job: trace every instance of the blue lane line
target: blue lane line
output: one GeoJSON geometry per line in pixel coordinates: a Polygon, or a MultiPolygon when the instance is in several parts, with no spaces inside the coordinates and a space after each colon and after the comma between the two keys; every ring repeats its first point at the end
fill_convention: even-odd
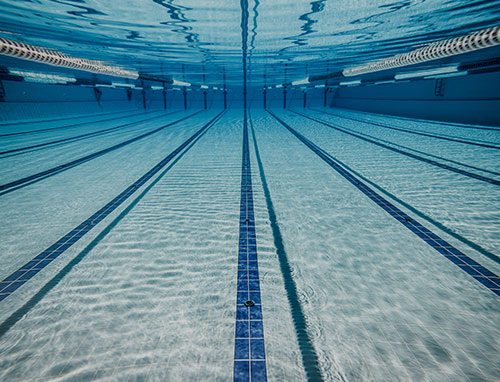
{"type": "Polygon", "coordinates": [[[434,161],[424,157],[401,150],[365,137],[334,125],[312,117],[306,115],[293,110],[291,111],[303,117],[324,125],[336,130],[355,137],[365,141],[398,153],[423,162],[460,174],[477,180],[496,185],[496,186],[500,186],[500,181],[463,170],[444,164],[434,161]]]}
{"type": "Polygon", "coordinates": [[[259,278],[257,249],[254,214],[252,187],[247,124],[244,123],[241,187],[238,264],[236,315],[235,346],[234,363],[234,381],[240,382],[247,381],[267,381],[262,309],[259,278]],[[247,301],[251,301],[255,304],[251,306],[244,305],[247,301]]]}
{"type": "Polygon", "coordinates": [[[466,255],[438,236],[425,227],[378,194],[335,162],[332,158],[334,158],[288,125],[274,114],[268,110],[269,113],[280,123],[331,167],[383,209],[412,232],[461,269],[494,293],[500,297],[500,278],[495,274],[466,255]]]}
{"type": "Polygon", "coordinates": [[[437,135],[426,133],[421,131],[417,131],[409,130],[392,126],[386,124],[359,119],[352,117],[348,117],[324,111],[320,111],[321,113],[330,115],[345,119],[368,124],[406,133],[429,137],[432,138],[446,140],[465,144],[478,146],[488,148],[496,149],[500,149],[500,147],[492,144],[486,143],[481,143],[465,140],[465,138],[451,137],[447,136],[437,135]]]}
{"type": "Polygon", "coordinates": [[[174,113],[168,114],[163,114],[152,117],[145,119],[109,128],[79,135],[51,141],[23,147],[1,151],[0,155],[10,154],[13,153],[17,153],[47,146],[54,145],[61,143],[68,142],[101,135],[118,129],[135,125],[155,119],[169,115],[174,113]]]}
{"type": "Polygon", "coordinates": [[[168,127],[183,121],[201,112],[200,110],[198,112],[169,123],[151,131],[145,133],[122,142],[107,148],[69,162],[17,180],[1,185],[0,186],[0,195],[2,195],[38,181],[44,179],[49,176],[66,170],[101,156],[105,154],[123,147],[160,131],[168,127]]]}
{"type": "Polygon", "coordinates": [[[6,298],[63,253],[100,222],[118,207],[126,200],[140,187],[170,162],[173,158],[221,117],[222,111],[173,151],[135,182],[94,214],[37,256],[0,282],[0,301],[6,298]]]}

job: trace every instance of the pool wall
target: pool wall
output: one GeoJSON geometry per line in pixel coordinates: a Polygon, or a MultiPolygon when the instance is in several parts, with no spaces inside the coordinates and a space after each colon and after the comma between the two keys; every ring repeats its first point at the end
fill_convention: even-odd
{"type": "MultiPolygon", "coordinates": [[[[15,120],[96,113],[123,110],[161,110],[165,107],[162,90],[145,90],[143,101],[142,91],[138,89],[131,90],[129,101],[126,88],[99,87],[101,102],[97,102],[96,95],[93,87],[86,87],[70,85],[45,84],[21,81],[7,81],[2,81],[5,94],[0,105],[0,120],[6,121],[15,120]]],[[[203,90],[187,88],[186,93],[186,109],[204,109],[204,104],[203,90]]],[[[165,92],[167,109],[184,109],[184,92],[182,88],[178,90],[169,90],[165,92]]],[[[324,105],[324,88],[308,90],[306,97],[306,107],[319,107],[324,105]]],[[[210,89],[207,93],[207,109],[222,109],[224,105],[223,91],[210,89]]],[[[304,93],[299,89],[289,89],[286,93],[286,105],[290,107],[304,107],[304,93]]],[[[283,88],[269,90],[266,97],[267,101],[266,106],[272,108],[278,108],[283,107],[283,88]]],[[[227,108],[243,108],[241,88],[230,88],[227,95],[227,108]]],[[[262,89],[250,88],[248,96],[248,103],[250,108],[264,108],[262,89]]],[[[158,86],[157,82],[145,85],[158,86]]]]}
{"type": "Polygon", "coordinates": [[[500,89],[498,85],[500,81],[500,72],[488,73],[438,79],[424,79],[386,84],[351,87],[339,87],[332,98],[331,106],[387,114],[416,118],[455,122],[476,124],[495,125],[500,125],[500,89]]]}

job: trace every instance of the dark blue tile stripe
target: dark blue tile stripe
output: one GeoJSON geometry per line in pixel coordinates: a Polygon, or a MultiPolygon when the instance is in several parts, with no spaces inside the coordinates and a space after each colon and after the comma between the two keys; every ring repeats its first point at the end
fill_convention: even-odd
{"type": "Polygon", "coordinates": [[[499,186],[500,186],[500,181],[487,177],[470,172],[460,169],[441,163],[435,161],[415,154],[411,153],[405,151],[376,141],[365,137],[342,128],[315,118],[306,115],[293,110],[291,111],[303,117],[324,125],[344,133],[365,141],[398,153],[409,157],[432,165],[438,167],[481,181],[499,186]]]}
{"type": "Polygon", "coordinates": [[[20,179],[1,185],[0,186],[0,195],[4,194],[14,189],[20,188],[20,186],[26,185],[45,178],[50,175],[58,173],[81,164],[101,156],[105,154],[123,147],[160,131],[164,129],[187,119],[201,112],[200,110],[198,112],[162,126],[158,128],[135,137],[127,140],[115,145],[99,151],[66,163],[20,179]]]}
{"type": "Polygon", "coordinates": [[[244,123],[243,136],[243,144],[239,232],[237,291],[234,366],[234,381],[267,381],[263,323],[259,276],[252,188],[251,169],[249,152],[248,131],[247,123],[244,123]],[[245,303],[251,299],[256,305],[246,307],[245,303]]]}
{"type": "Polygon", "coordinates": [[[500,297],[500,280],[498,276],[463,253],[425,227],[378,194],[357,178],[336,163],[331,155],[327,153],[288,125],[270,111],[268,111],[274,118],[322,159],[331,167],[382,208],[394,218],[436,250],[438,252],[476,280],[500,297]]]}
{"type": "Polygon", "coordinates": [[[141,120],[105,129],[70,137],[65,138],[42,143],[3,151],[0,152],[0,155],[10,154],[15,153],[19,153],[25,151],[31,150],[48,146],[55,145],[67,142],[79,141],[84,139],[101,135],[122,128],[140,124],[141,123],[166,116],[166,114],[156,115],[156,116],[141,120]]]}
{"type": "Polygon", "coordinates": [[[99,223],[126,200],[140,187],[164,167],[178,154],[187,146],[220,118],[223,112],[221,112],[206,124],[145,174],[103,207],[59,240],[23,266],[0,282],[0,301],[6,298],[16,290],[53,261],[99,223]]]}
{"type": "Polygon", "coordinates": [[[462,138],[450,137],[443,136],[439,135],[431,134],[419,131],[415,131],[396,127],[381,123],[375,122],[359,119],[352,117],[348,117],[328,112],[320,111],[323,113],[332,115],[341,118],[359,122],[369,124],[380,127],[411,134],[429,137],[432,138],[445,140],[460,143],[488,148],[496,149],[500,149],[500,147],[495,145],[489,144],[480,143],[466,140],[462,138]]]}

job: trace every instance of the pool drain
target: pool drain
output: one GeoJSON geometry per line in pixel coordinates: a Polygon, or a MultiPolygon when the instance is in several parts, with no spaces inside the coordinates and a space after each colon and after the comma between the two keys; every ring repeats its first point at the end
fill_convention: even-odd
{"type": "Polygon", "coordinates": [[[252,307],[256,304],[255,303],[253,300],[249,300],[247,301],[243,304],[247,307],[252,307]]]}

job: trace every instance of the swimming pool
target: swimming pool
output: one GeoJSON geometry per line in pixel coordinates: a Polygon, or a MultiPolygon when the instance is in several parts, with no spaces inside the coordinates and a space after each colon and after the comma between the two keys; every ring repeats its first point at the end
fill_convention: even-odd
{"type": "Polygon", "coordinates": [[[1,37],[58,50],[70,56],[101,59],[108,71],[111,65],[141,73],[138,79],[113,78],[1,55],[3,100],[0,104],[0,271],[0,379],[7,381],[194,381],[198,380],[273,381],[495,381],[500,379],[500,256],[500,167],[500,130],[489,105],[494,105],[498,75],[495,47],[418,68],[427,74],[412,76],[416,69],[393,69],[390,80],[371,74],[341,80],[330,73],[403,52],[408,41],[414,46],[494,26],[497,2],[407,2],[395,3],[265,2],[241,0],[230,4],[162,1],[142,2],[140,7],[97,1],[73,2],[4,2],[1,37]]]}

